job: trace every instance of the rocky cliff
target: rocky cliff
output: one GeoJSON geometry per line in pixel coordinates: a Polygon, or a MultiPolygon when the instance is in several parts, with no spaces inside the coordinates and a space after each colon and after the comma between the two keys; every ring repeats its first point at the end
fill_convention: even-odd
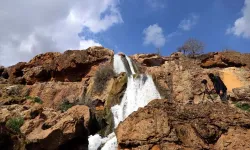
{"type": "Polygon", "coordinates": [[[193,149],[250,149],[249,141],[250,133],[250,113],[245,113],[240,111],[225,104],[217,103],[206,103],[195,105],[189,105],[181,106],[171,103],[168,100],[158,99],[151,102],[144,108],[142,108],[130,115],[125,121],[120,124],[116,130],[120,150],[121,149],[138,149],[142,150],[157,149],[193,149]]]}
{"type": "MultiPolygon", "coordinates": [[[[188,58],[181,53],[177,53],[164,57],[153,54],[138,54],[131,56],[135,72],[140,73],[146,73],[152,75],[155,84],[162,98],[154,101],[130,115],[126,120],[121,123],[115,131],[120,149],[249,149],[249,133],[250,89],[250,55],[230,51],[206,54],[194,59],[188,58]],[[212,96],[204,95],[204,87],[200,81],[207,78],[209,87],[213,86],[207,76],[208,72],[220,75],[228,89],[230,100],[228,104],[222,104],[217,94],[212,94],[212,96]]],[[[114,122],[111,107],[120,103],[127,86],[127,73],[116,74],[112,71],[114,51],[101,47],[92,47],[85,50],[69,50],[62,53],[47,53],[38,55],[28,62],[21,62],[8,68],[0,67],[0,149],[73,149],[88,149],[88,136],[97,133],[104,137],[113,132],[114,122]]],[[[138,74],[132,77],[137,78],[138,74]]]]}

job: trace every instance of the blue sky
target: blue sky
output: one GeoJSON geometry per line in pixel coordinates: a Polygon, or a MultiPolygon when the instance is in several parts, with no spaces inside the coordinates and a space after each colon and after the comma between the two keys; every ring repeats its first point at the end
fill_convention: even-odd
{"type": "Polygon", "coordinates": [[[38,54],[49,52],[63,52],[69,49],[85,49],[91,46],[103,46],[115,50],[115,52],[123,52],[129,55],[137,53],[152,53],[156,52],[156,48],[161,48],[162,55],[170,55],[189,38],[195,38],[205,43],[205,52],[216,51],[220,51],[227,48],[243,52],[250,52],[250,0],[148,0],[48,0],[27,0],[20,2],[20,0],[14,0],[10,1],[0,1],[0,65],[8,66],[13,65],[21,61],[28,61],[38,54]]]}
{"type": "Polygon", "coordinates": [[[232,49],[242,52],[250,52],[250,38],[246,38],[232,34],[226,34],[227,29],[231,26],[233,26],[235,21],[242,16],[241,11],[244,5],[244,0],[211,0],[207,1],[195,0],[190,0],[186,1],[180,0],[159,0],[154,2],[158,4],[149,4],[153,1],[133,0],[122,0],[120,3],[120,10],[124,22],[111,28],[107,31],[97,36],[103,46],[111,48],[117,52],[118,50],[130,55],[136,53],[150,53],[155,52],[155,48],[154,44],[144,45],[144,37],[143,33],[144,29],[151,25],[156,24],[163,29],[163,34],[166,38],[166,43],[161,47],[162,55],[168,55],[175,51],[177,47],[181,45],[189,38],[195,38],[205,43],[205,52],[216,51],[220,51],[225,48],[232,49]],[[199,17],[196,22],[189,31],[184,31],[178,27],[180,23],[183,19],[188,19],[193,13],[199,17]],[[168,35],[177,32],[178,34],[169,38],[168,35]]]}

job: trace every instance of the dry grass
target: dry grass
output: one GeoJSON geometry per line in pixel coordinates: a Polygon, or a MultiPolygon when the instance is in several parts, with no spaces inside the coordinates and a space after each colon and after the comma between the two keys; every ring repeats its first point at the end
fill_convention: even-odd
{"type": "Polygon", "coordinates": [[[107,81],[115,76],[115,74],[111,65],[103,65],[105,66],[101,66],[99,69],[98,71],[97,69],[94,79],[94,91],[98,92],[102,92],[105,89],[107,81]]]}

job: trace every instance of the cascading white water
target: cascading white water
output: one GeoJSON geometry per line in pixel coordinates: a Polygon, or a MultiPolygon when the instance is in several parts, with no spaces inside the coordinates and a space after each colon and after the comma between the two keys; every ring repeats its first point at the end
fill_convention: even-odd
{"type": "Polygon", "coordinates": [[[120,121],[121,122],[122,121],[127,117],[133,112],[137,110],[138,110],[139,107],[143,107],[147,105],[151,100],[155,99],[160,98],[160,95],[156,88],[152,79],[149,75],[140,75],[134,79],[131,75],[128,79],[127,88],[120,104],[121,105],[116,105],[111,108],[114,117],[115,127],[117,127],[120,121]]]}
{"type": "Polygon", "coordinates": [[[132,64],[132,61],[130,57],[126,56],[126,58],[129,64],[129,66],[131,70],[132,74],[135,74],[135,72],[134,68],[132,64]]]}
{"type": "Polygon", "coordinates": [[[123,63],[122,59],[120,55],[114,55],[114,59],[113,63],[114,61],[113,65],[115,73],[119,74],[119,73],[123,72],[127,72],[126,69],[125,65],[123,63]]]}
{"type": "MultiPolygon", "coordinates": [[[[116,105],[111,108],[114,117],[115,129],[118,125],[118,124],[131,114],[132,112],[137,111],[139,107],[143,107],[147,105],[151,100],[161,98],[159,93],[156,88],[153,81],[152,77],[148,75],[138,75],[134,78],[132,74],[128,76],[128,81],[126,90],[121,102],[120,105],[116,105]]],[[[116,150],[118,146],[117,143],[117,139],[114,132],[113,132],[105,138],[101,138],[98,134],[89,137],[89,150],[97,150],[98,147],[103,144],[102,150],[116,150]]],[[[118,74],[122,72],[127,72],[126,66],[124,64],[120,55],[115,55],[114,58],[114,71],[118,74]]],[[[133,67],[132,62],[130,58],[126,56],[127,57],[125,57],[128,62],[130,68],[129,68],[133,75],[134,73],[135,75],[135,71],[133,67]]]]}

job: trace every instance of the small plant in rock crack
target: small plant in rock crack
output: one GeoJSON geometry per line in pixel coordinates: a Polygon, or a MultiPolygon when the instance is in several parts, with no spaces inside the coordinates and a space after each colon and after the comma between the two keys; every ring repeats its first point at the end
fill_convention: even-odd
{"type": "Polygon", "coordinates": [[[30,99],[31,100],[35,103],[43,104],[43,101],[40,99],[42,98],[36,97],[27,96],[26,99],[30,99]]]}
{"type": "Polygon", "coordinates": [[[74,106],[74,104],[69,102],[70,101],[67,100],[63,101],[59,107],[59,108],[62,112],[66,112],[67,110],[73,106],[74,106]]]}
{"type": "Polygon", "coordinates": [[[11,130],[17,133],[21,132],[20,131],[20,127],[24,124],[24,119],[21,117],[17,117],[13,118],[10,118],[6,123],[6,127],[11,130]]]}
{"type": "Polygon", "coordinates": [[[242,110],[250,112],[250,105],[246,103],[237,102],[237,103],[234,104],[234,105],[242,110]]]}

